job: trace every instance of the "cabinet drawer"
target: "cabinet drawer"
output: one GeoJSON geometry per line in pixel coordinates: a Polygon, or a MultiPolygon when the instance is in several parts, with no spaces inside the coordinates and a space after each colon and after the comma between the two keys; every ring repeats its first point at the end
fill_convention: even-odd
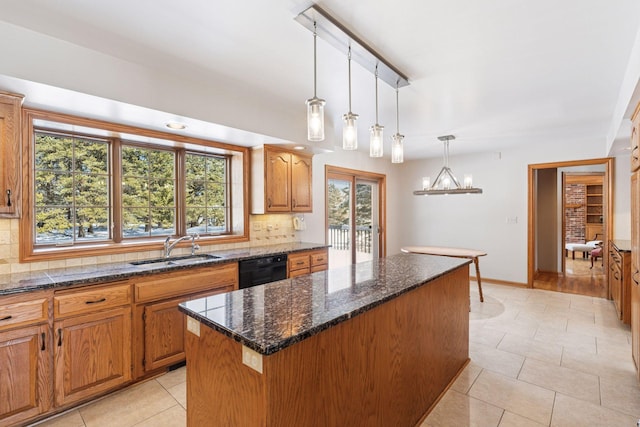
{"type": "Polygon", "coordinates": [[[234,289],[237,288],[238,274],[238,268],[237,263],[231,263],[220,266],[205,268],[194,270],[183,270],[179,272],[150,276],[142,280],[136,281],[134,284],[136,302],[146,302],[212,290],[232,285],[234,289]]]}
{"type": "Polygon", "coordinates": [[[315,252],[311,254],[311,266],[313,267],[327,264],[328,260],[327,252],[325,251],[318,251],[320,252],[315,252]]]}
{"type": "Polygon", "coordinates": [[[289,276],[289,278],[293,278],[298,276],[305,275],[310,273],[310,269],[307,267],[308,268],[304,268],[290,271],[289,276]]]}
{"type": "Polygon", "coordinates": [[[125,283],[103,287],[91,287],[85,290],[65,291],[58,293],[54,296],[54,317],[58,318],[101,310],[131,304],[131,285],[126,281],[125,283]]]}
{"type": "Polygon", "coordinates": [[[30,300],[11,302],[0,301],[0,330],[5,330],[14,327],[47,322],[48,316],[49,298],[37,298],[30,300]]]}
{"type": "Polygon", "coordinates": [[[289,267],[289,271],[291,272],[296,270],[305,269],[308,271],[310,266],[310,258],[308,254],[302,255],[291,255],[288,257],[289,267]]]}

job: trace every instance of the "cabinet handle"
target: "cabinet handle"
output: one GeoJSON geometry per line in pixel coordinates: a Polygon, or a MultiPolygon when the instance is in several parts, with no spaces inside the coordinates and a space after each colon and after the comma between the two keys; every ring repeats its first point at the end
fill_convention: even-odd
{"type": "Polygon", "coordinates": [[[297,264],[295,265],[303,265],[304,263],[304,261],[300,261],[295,263],[297,264]]]}
{"type": "Polygon", "coordinates": [[[41,350],[42,351],[46,350],[45,349],[45,345],[46,335],[43,331],[41,334],[42,343],[41,350]]]}
{"type": "Polygon", "coordinates": [[[318,261],[324,261],[324,258],[323,257],[319,257],[315,259],[318,261]]]}
{"type": "Polygon", "coordinates": [[[0,321],[4,321],[8,320],[12,318],[12,315],[7,315],[9,316],[6,316],[0,319],[0,321]]]}
{"type": "Polygon", "coordinates": [[[8,189],[6,190],[7,198],[7,206],[10,207],[12,206],[11,197],[12,192],[10,191],[12,190],[8,189]]]}
{"type": "Polygon", "coordinates": [[[637,277],[638,277],[639,270],[635,270],[637,271],[633,273],[632,278],[636,285],[640,285],[640,282],[637,277]]]}
{"type": "Polygon", "coordinates": [[[96,304],[101,303],[106,301],[106,298],[104,297],[98,300],[92,301],[86,301],[85,304],[96,304]]]}
{"type": "Polygon", "coordinates": [[[296,199],[292,199],[292,205],[294,209],[295,207],[296,209],[297,205],[296,199]]]}
{"type": "Polygon", "coordinates": [[[58,344],[57,342],[58,347],[62,346],[62,330],[60,327],[58,330],[58,344]]]}
{"type": "Polygon", "coordinates": [[[267,201],[268,208],[271,208],[272,205],[271,198],[268,198],[267,201]]]}

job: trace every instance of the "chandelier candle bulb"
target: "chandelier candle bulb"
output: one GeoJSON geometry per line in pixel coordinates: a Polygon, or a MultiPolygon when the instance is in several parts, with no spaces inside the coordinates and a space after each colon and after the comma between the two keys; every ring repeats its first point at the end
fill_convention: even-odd
{"type": "Polygon", "coordinates": [[[429,189],[431,184],[430,183],[430,177],[423,177],[422,180],[422,188],[423,190],[427,190],[429,189]]]}
{"type": "Polygon", "coordinates": [[[464,180],[463,182],[464,188],[472,188],[472,175],[470,174],[465,174],[464,176],[464,180]]]}

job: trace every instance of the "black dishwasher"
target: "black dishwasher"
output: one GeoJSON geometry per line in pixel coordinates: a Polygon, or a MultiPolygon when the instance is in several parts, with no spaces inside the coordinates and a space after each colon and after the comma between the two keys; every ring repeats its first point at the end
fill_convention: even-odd
{"type": "Polygon", "coordinates": [[[287,275],[287,254],[282,255],[275,255],[239,261],[239,288],[242,289],[263,284],[274,281],[285,279],[287,275]]]}

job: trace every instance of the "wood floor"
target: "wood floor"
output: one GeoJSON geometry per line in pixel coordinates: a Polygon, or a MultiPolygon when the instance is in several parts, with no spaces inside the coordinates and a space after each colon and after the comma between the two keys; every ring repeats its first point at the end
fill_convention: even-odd
{"type": "Polygon", "coordinates": [[[537,289],[551,290],[560,292],[584,295],[594,297],[607,298],[607,288],[606,277],[601,259],[594,263],[593,269],[591,269],[591,262],[589,258],[583,258],[577,257],[574,261],[570,256],[565,258],[566,266],[566,274],[540,272],[536,274],[534,281],[533,287],[537,289]]]}

